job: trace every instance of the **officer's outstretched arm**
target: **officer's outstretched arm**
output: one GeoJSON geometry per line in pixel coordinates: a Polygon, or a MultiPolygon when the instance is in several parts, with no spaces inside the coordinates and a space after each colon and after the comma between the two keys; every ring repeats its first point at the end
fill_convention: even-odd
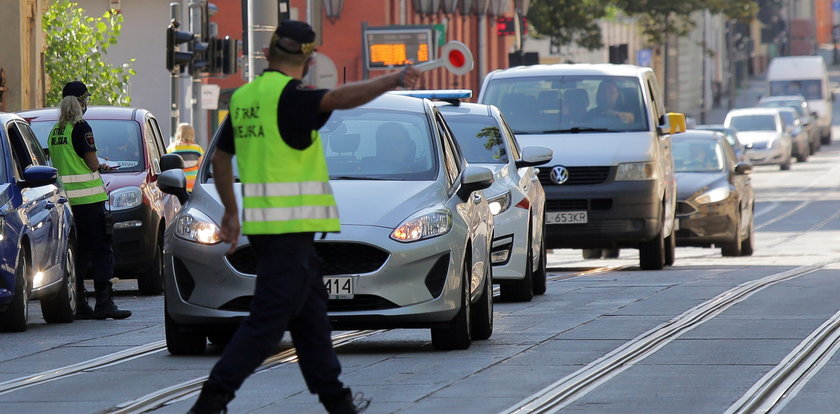
{"type": "Polygon", "coordinates": [[[407,66],[402,71],[368,80],[349,83],[331,90],[324,95],[320,102],[319,111],[323,113],[332,111],[338,109],[346,109],[353,108],[366,103],[374,99],[384,93],[398,87],[412,87],[419,77],[421,73],[411,66],[407,66]]]}

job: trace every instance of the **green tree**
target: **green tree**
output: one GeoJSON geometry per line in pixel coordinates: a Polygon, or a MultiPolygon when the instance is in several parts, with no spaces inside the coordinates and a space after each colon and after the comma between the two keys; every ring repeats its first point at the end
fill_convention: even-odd
{"type": "Polygon", "coordinates": [[[108,48],[116,44],[121,31],[123,18],[120,14],[109,11],[97,18],[85,16],[84,11],[78,4],[67,0],[60,0],[52,3],[43,18],[43,25],[46,36],[45,69],[50,79],[50,88],[47,93],[47,104],[54,106],[61,100],[61,91],[65,83],[74,80],[81,80],[87,85],[92,94],[90,104],[126,106],[130,104],[128,81],[136,73],[131,66],[136,59],[118,66],[113,66],[104,61],[108,48]]]}
{"type": "Polygon", "coordinates": [[[753,17],[759,8],[756,0],[571,0],[532,0],[528,15],[528,20],[538,34],[551,37],[553,46],[560,46],[574,43],[591,50],[603,47],[601,31],[597,20],[612,17],[619,13],[640,18],[641,30],[651,44],[660,44],[668,34],[684,35],[696,25],[694,12],[708,9],[713,14],[723,13],[729,19],[747,20],[753,17]]]}

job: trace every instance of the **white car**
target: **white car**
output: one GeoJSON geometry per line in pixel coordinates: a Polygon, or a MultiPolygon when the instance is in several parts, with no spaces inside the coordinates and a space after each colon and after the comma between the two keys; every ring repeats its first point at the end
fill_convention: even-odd
{"type": "Polygon", "coordinates": [[[542,295],[546,289],[546,247],[544,241],[544,227],[545,194],[534,166],[545,164],[552,159],[553,151],[549,148],[537,146],[520,147],[498,108],[488,105],[460,102],[460,99],[471,98],[471,90],[440,90],[436,91],[411,91],[398,93],[412,96],[433,99],[452,131],[468,164],[487,168],[494,172],[494,184],[483,192],[487,195],[495,226],[491,257],[493,269],[493,281],[500,285],[502,299],[512,301],[530,301],[533,294],[542,295]]]}
{"type": "Polygon", "coordinates": [[[745,108],[743,109],[734,109],[728,113],[724,122],[725,127],[734,127],[738,132],[738,138],[746,147],[746,159],[754,165],[762,165],[775,164],[779,165],[781,170],[790,170],[792,155],[792,141],[790,135],[784,130],[783,121],[777,108],[745,108]]]}

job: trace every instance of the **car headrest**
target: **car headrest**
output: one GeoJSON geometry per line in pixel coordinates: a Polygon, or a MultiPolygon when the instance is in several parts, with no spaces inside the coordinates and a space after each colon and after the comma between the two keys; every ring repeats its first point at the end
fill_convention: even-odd
{"type": "Polygon", "coordinates": [[[330,150],[336,153],[350,153],[354,152],[358,149],[360,141],[360,134],[330,134],[328,143],[330,150]]]}

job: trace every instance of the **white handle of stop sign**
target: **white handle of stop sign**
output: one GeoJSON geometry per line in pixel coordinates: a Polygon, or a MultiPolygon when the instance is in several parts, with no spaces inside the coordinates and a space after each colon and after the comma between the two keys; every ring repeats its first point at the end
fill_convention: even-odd
{"type": "Polygon", "coordinates": [[[450,41],[441,47],[441,57],[437,59],[419,64],[414,66],[418,71],[426,71],[443,66],[455,75],[463,75],[472,70],[474,66],[474,62],[472,54],[465,44],[459,41],[450,41]]]}

